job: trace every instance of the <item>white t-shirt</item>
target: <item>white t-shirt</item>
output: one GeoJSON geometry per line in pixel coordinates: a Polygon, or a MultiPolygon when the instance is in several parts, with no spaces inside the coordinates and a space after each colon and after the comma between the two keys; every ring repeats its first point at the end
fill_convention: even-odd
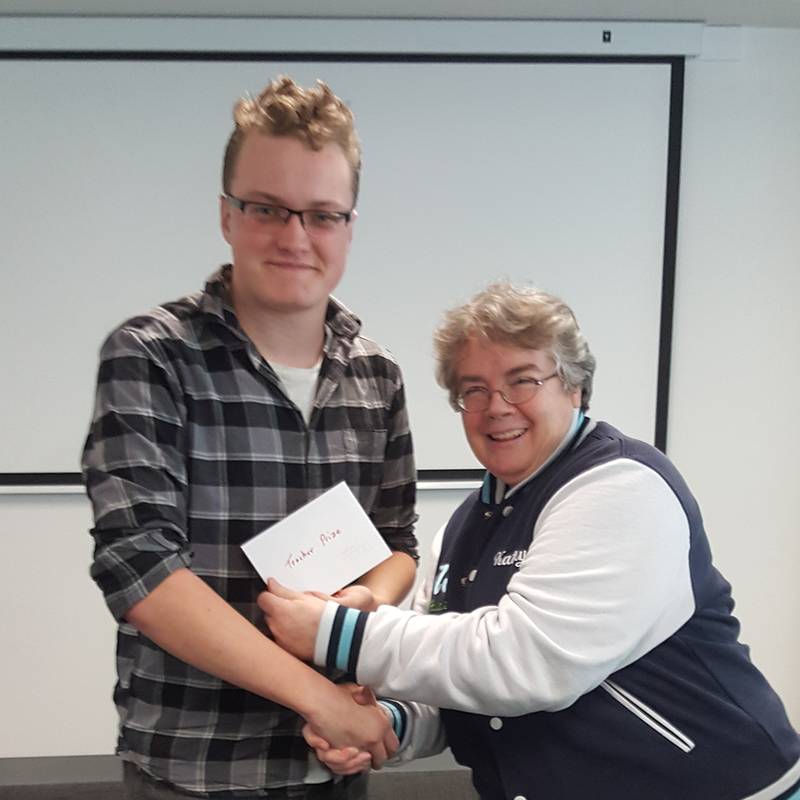
{"type": "Polygon", "coordinates": [[[270,364],[280,379],[289,397],[300,410],[307,424],[309,423],[313,407],[321,362],[321,358],[315,365],[309,368],[300,368],[288,366],[272,362],[270,364]]]}

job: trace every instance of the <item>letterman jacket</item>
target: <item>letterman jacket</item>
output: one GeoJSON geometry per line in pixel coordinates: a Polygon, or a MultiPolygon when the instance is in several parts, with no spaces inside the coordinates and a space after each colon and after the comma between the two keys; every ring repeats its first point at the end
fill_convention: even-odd
{"type": "MultiPolygon", "coordinates": [[[[539,473],[498,501],[492,477],[454,513],[443,534],[441,552],[430,586],[429,615],[419,615],[384,606],[373,614],[359,613],[347,659],[353,678],[386,696],[436,706],[455,760],[472,768],[474,783],[483,800],[744,800],[771,800],[800,796],[800,744],[780,701],[740,644],[729,585],[714,568],[698,505],[676,469],[656,448],[626,437],[609,425],[587,421],[568,447],[539,473]]],[[[402,760],[426,754],[414,751],[413,740],[434,739],[416,712],[431,713],[413,703],[399,705],[407,712],[402,760]]],[[[334,623],[327,651],[344,651],[334,623]]]]}

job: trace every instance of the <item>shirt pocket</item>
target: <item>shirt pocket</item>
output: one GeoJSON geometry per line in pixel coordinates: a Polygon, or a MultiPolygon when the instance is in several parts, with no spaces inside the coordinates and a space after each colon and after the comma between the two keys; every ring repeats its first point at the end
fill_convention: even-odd
{"type": "Polygon", "coordinates": [[[377,429],[351,429],[343,431],[344,446],[348,460],[361,464],[384,464],[386,448],[388,437],[388,430],[379,428],[377,429]]]}
{"type": "Polygon", "coordinates": [[[383,480],[388,433],[387,429],[351,429],[343,431],[343,446],[346,454],[345,473],[345,480],[368,513],[372,509],[383,480]]]}

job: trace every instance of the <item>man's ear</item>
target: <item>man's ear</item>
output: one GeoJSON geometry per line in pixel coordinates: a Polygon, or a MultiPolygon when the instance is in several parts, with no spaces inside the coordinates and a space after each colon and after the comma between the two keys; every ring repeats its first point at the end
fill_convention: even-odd
{"type": "Polygon", "coordinates": [[[220,195],[220,225],[222,234],[226,242],[230,245],[230,220],[232,212],[232,207],[224,195],[220,195]]]}
{"type": "Polygon", "coordinates": [[[349,254],[349,249],[352,242],[354,227],[353,227],[358,215],[357,211],[354,208],[351,214],[351,219],[348,225],[348,237],[347,241],[348,249],[349,254]]]}

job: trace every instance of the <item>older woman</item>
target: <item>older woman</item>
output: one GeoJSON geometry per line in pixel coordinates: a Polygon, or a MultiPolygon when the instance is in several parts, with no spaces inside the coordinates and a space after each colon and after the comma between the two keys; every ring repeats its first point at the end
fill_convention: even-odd
{"type": "MultiPolygon", "coordinates": [[[[715,571],[697,503],[674,466],[656,449],[586,417],[595,362],[568,306],[547,293],[497,284],[448,314],[437,334],[438,377],[461,416],[470,446],[488,472],[482,486],[463,503],[437,538],[432,569],[411,612],[385,606],[370,614],[271,585],[260,601],[278,641],[301,656],[348,671],[352,679],[390,698],[427,704],[387,702],[397,721],[402,759],[428,754],[436,739],[431,719],[442,726],[457,761],[470,767],[480,797],[549,800],[723,800],[800,798],[800,744],[780,701],[738,641],[729,584],[715,571]]],[[[356,769],[364,759],[319,743],[322,757],[342,771],[356,769]]]]}

